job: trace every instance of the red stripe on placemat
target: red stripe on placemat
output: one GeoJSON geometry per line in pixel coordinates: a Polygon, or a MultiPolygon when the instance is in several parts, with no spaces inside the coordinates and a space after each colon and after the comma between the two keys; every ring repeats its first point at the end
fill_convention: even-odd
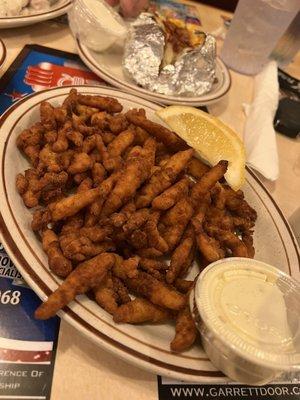
{"type": "Polygon", "coordinates": [[[38,362],[36,363],[43,362],[50,362],[51,360],[52,351],[35,351],[15,350],[0,348],[0,361],[22,362],[33,362],[31,363],[38,362]]]}

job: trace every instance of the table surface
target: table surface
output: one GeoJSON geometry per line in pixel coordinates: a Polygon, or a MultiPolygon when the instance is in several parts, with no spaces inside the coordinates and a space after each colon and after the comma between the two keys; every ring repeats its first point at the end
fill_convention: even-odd
{"type": "MultiPolygon", "coordinates": [[[[126,398],[133,400],[157,400],[157,376],[142,370],[127,363],[94,345],[63,320],[60,330],[51,399],[93,400],[100,399],[120,399],[124,397],[124,388],[126,384],[126,398]]],[[[285,214],[288,219],[300,205],[300,142],[278,134],[277,139],[280,168],[280,174],[277,182],[269,182],[261,176],[261,179],[285,214]]],[[[48,21],[24,28],[1,30],[0,35],[7,48],[7,58],[5,64],[0,73],[0,77],[15,58],[25,44],[37,44],[76,53],[75,43],[67,26],[53,21],[48,21]]],[[[221,119],[242,135],[245,118],[242,103],[251,103],[253,88],[253,78],[231,71],[232,81],[232,87],[225,99],[209,107],[210,112],[221,119]]],[[[228,12],[197,3],[202,23],[205,31],[213,31],[222,25],[221,15],[232,16],[228,12]]],[[[292,62],[285,70],[300,80],[300,51],[292,62]]]]}

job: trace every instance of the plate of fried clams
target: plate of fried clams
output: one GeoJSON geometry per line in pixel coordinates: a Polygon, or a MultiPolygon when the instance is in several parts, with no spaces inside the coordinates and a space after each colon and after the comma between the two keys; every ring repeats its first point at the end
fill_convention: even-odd
{"type": "Polygon", "coordinates": [[[126,360],[155,373],[190,381],[220,381],[223,376],[210,362],[204,352],[188,307],[188,295],[196,275],[211,262],[227,256],[253,257],[274,265],[295,276],[299,273],[298,250],[288,224],[274,201],[250,170],[243,191],[234,192],[222,178],[229,164],[224,159],[212,168],[202,163],[191,148],[161,122],[155,113],[161,106],[115,89],[83,86],[70,88],[54,88],[28,96],[14,105],[2,116],[0,124],[0,140],[2,171],[0,180],[1,230],[4,246],[23,276],[44,302],[36,311],[35,318],[46,319],[58,314],[96,343],[126,360]]]}

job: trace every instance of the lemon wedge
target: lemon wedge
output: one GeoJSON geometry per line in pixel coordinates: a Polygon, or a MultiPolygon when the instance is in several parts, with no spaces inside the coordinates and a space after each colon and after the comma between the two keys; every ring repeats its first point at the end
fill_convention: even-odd
{"type": "Polygon", "coordinates": [[[217,118],[207,113],[195,108],[186,106],[170,106],[155,112],[159,117],[175,132],[193,148],[194,148],[203,160],[214,166],[221,160],[227,160],[229,163],[225,178],[228,184],[235,190],[240,189],[245,180],[245,164],[246,158],[245,153],[245,149],[242,142],[236,133],[217,118]]]}

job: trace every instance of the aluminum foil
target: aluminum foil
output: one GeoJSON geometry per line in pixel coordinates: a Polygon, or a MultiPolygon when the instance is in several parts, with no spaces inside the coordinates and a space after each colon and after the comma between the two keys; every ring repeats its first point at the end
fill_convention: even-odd
{"type": "Polygon", "coordinates": [[[216,43],[213,36],[207,35],[203,45],[192,49],[187,49],[182,52],[174,64],[170,64],[161,69],[160,68],[164,53],[165,43],[165,37],[163,32],[151,14],[143,13],[131,24],[126,41],[123,59],[123,67],[125,74],[141,86],[155,92],[167,95],[198,96],[210,91],[215,78],[216,43]]]}

